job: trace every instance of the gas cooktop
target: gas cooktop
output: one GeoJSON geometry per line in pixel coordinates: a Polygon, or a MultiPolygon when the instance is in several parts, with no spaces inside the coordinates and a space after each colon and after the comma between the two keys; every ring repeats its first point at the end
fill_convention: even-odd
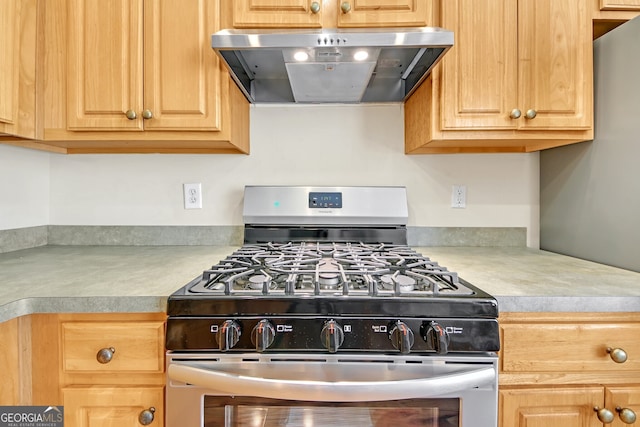
{"type": "Polygon", "coordinates": [[[248,351],[315,352],[319,351],[434,352],[489,352],[499,350],[498,309],[496,299],[462,279],[458,275],[406,245],[407,206],[405,189],[400,187],[246,187],[244,200],[245,244],[168,297],[167,349],[177,351],[248,351]]]}

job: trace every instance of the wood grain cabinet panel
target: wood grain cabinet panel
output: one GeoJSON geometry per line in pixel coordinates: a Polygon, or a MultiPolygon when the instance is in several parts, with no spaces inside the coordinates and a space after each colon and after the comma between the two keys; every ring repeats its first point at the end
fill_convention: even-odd
{"type": "Polygon", "coordinates": [[[611,370],[640,372],[640,324],[601,323],[593,322],[577,323],[570,322],[549,324],[545,323],[507,324],[501,325],[504,346],[501,352],[503,372],[565,372],[606,371],[611,370]],[[628,359],[623,363],[615,363],[606,349],[622,348],[628,355],[628,359]]]}
{"type": "Polygon", "coordinates": [[[63,389],[65,417],[65,426],[76,427],[138,427],[142,425],[139,421],[140,414],[144,411],[150,411],[153,415],[153,420],[148,426],[160,427],[164,425],[163,398],[163,387],[115,387],[93,386],[91,387],[69,387],[63,389]]]}
{"type": "Polygon", "coordinates": [[[139,115],[143,107],[143,91],[142,87],[143,71],[142,57],[143,53],[143,0],[116,0],[106,3],[99,0],[69,0],[67,4],[68,20],[67,77],[67,116],[68,130],[143,130],[143,120],[129,120],[125,114],[128,110],[139,115]]]}
{"type": "Polygon", "coordinates": [[[235,0],[233,3],[233,26],[236,28],[268,28],[272,27],[277,28],[317,28],[321,27],[321,20],[323,13],[320,0],[316,2],[319,8],[315,13],[312,9],[312,1],[306,0],[286,0],[282,1],[270,0],[235,0]]]}
{"type": "Polygon", "coordinates": [[[640,15],[640,0],[593,0],[593,9],[592,13],[593,19],[593,38],[595,39],[605,34],[623,23],[640,15]]]}
{"type": "Polygon", "coordinates": [[[640,316],[636,313],[505,313],[500,316],[501,340],[499,385],[500,427],[544,427],[551,426],[578,427],[627,426],[630,418],[623,420],[625,414],[640,414],[640,316]],[[614,361],[608,348],[624,350],[626,356],[614,361]],[[613,418],[610,424],[600,420],[596,408],[607,412],[613,418]]]}
{"type": "Polygon", "coordinates": [[[589,0],[490,0],[479,2],[472,0],[452,0],[440,3],[440,12],[436,20],[437,25],[454,31],[455,43],[429,78],[407,101],[405,107],[405,152],[409,154],[471,152],[526,152],[593,139],[592,39],[589,0]]]}
{"type": "Polygon", "coordinates": [[[49,0],[45,15],[44,54],[43,137],[38,148],[68,153],[249,153],[249,105],[210,46],[210,35],[219,29],[221,24],[220,0],[197,0],[186,2],[175,0],[140,0],[107,2],[96,0],[49,0]]]}
{"type": "Polygon", "coordinates": [[[553,426],[572,427],[603,427],[593,408],[603,404],[603,387],[587,387],[548,389],[543,388],[533,389],[504,389],[499,391],[500,419],[499,426],[504,427],[549,427],[553,426]]]}
{"type": "Polygon", "coordinates": [[[69,33],[67,86],[68,92],[67,117],[69,130],[102,130],[220,130],[220,99],[215,95],[219,93],[220,69],[208,44],[208,29],[215,18],[214,8],[204,0],[186,2],[176,1],[145,1],[141,0],[105,2],[97,0],[68,0],[69,33]]]}
{"type": "Polygon", "coordinates": [[[431,0],[352,0],[348,1],[330,0],[287,0],[283,1],[267,0],[234,0],[233,5],[233,24],[235,28],[337,28],[360,27],[393,27],[426,26],[429,22],[431,10],[431,0]]]}
{"type": "Polygon", "coordinates": [[[600,10],[621,10],[640,11],[640,0],[599,0],[600,4],[600,10]]]}
{"type": "Polygon", "coordinates": [[[160,321],[153,322],[110,322],[106,323],[86,322],[62,322],[61,327],[62,357],[63,370],[67,372],[151,372],[163,373],[164,369],[163,359],[164,347],[164,323],[160,321]],[[112,357],[108,362],[102,363],[98,360],[98,354],[102,349],[112,357]]]}
{"type": "Polygon", "coordinates": [[[0,6],[0,140],[9,140],[13,137],[24,138],[36,138],[36,132],[36,48],[38,4],[36,0],[1,0],[0,6]]]}
{"type": "Polygon", "coordinates": [[[2,385],[0,388],[0,406],[9,406],[19,404],[20,394],[20,353],[18,319],[12,319],[4,322],[0,322],[0,341],[2,344],[0,347],[0,372],[3,372],[2,385]]]}
{"type": "Polygon", "coordinates": [[[147,425],[160,427],[164,425],[164,386],[165,382],[164,365],[164,323],[167,316],[163,313],[137,313],[115,314],[58,314],[59,346],[59,381],[60,393],[65,410],[65,427],[140,427],[139,417],[144,410],[146,416],[153,415],[153,421],[147,425]],[[110,359],[98,360],[98,352],[108,348],[110,359]]]}
{"type": "Polygon", "coordinates": [[[382,27],[402,27],[425,26],[429,25],[431,10],[430,8],[431,2],[427,0],[352,0],[348,2],[340,1],[340,9],[338,12],[338,27],[365,27],[369,26],[382,27]],[[341,8],[346,3],[349,4],[347,12],[341,8]]]}

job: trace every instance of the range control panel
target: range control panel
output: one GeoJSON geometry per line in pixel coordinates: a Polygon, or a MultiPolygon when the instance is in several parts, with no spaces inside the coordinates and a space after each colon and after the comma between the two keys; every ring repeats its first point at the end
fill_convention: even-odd
{"type": "Polygon", "coordinates": [[[175,318],[168,318],[167,350],[249,351],[314,351],[334,353],[340,351],[363,351],[408,353],[433,352],[440,354],[455,352],[499,351],[497,319],[474,320],[466,319],[421,319],[381,318],[373,319],[337,317],[321,318],[281,318],[277,317],[261,318],[175,318]]]}
{"type": "Polygon", "coordinates": [[[309,200],[309,208],[342,208],[342,192],[310,192],[308,200],[309,200]]]}

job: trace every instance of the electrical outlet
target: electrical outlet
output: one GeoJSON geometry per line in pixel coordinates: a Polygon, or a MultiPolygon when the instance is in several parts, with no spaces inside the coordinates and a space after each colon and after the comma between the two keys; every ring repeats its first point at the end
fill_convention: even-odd
{"type": "Polygon", "coordinates": [[[201,183],[183,183],[184,191],[184,209],[202,209],[202,194],[201,183]]]}
{"type": "Polygon", "coordinates": [[[466,186],[462,185],[453,185],[452,190],[451,208],[466,208],[466,186]]]}

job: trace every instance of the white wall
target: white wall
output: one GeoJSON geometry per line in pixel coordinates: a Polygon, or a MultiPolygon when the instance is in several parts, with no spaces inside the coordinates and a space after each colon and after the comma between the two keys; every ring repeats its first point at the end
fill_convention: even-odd
{"type": "Polygon", "coordinates": [[[46,225],[49,223],[50,199],[49,201],[50,154],[33,150],[10,146],[0,144],[0,230],[4,230],[46,225]]]}
{"type": "Polygon", "coordinates": [[[307,107],[261,106],[251,108],[251,155],[62,155],[0,145],[0,230],[51,224],[68,225],[241,225],[242,190],[245,184],[359,185],[403,185],[407,187],[410,206],[410,225],[438,227],[528,227],[528,246],[539,247],[539,205],[538,154],[428,155],[403,155],[403,113],[400,105],[371,105],[367,106],[311,106],[307,107]],[[182,184],[186,182],[201,182],[203,186],[203,210],[183,210],[182,184]],[[467,185],[467,209],[450,209],[451,187],[454,183],[467,185]]]}
{"type": "Polygon", "coordinates": [[[401,105],[335,106],[280,106],[251,107],[251,155],[50,155],[50,224],[69,225],[242,225],[241,211],[243,185],[250,184],[349,185],[403,185],[407,187],[410,206],[410,225],[429,226],[528,227],[528,246],[538,247],[539,219],[538,154],[428,155],[407,156],[403,154],[403,113],[401,105]],[[203,187],[203,210],[183,210],[182,184],[186,182],[201,182],[203,187]],[[454,183],[467,185],[467,209],[450,209],[451,187],[454,183]]]}

